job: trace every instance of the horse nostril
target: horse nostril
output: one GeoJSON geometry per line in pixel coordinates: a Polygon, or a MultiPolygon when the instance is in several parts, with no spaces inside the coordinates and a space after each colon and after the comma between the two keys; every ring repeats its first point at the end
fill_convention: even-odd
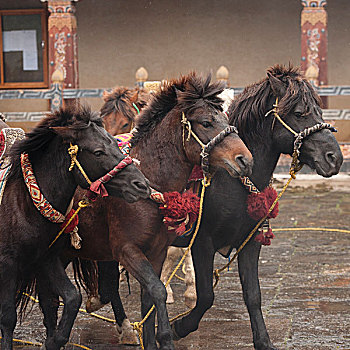
{"type": "Polygon", "coordinates": [[[244,174],[245,175],[249,176],[251,174],[252,170],[252,161],[247,158],[243,155],[239,154],[241,155],[237,155],[235,158],[236,163],[238,164],[244,174]]]}
{"type": "Polygon", "coordinates": [[[146,191],[148,190],[148,186],[145,182],[141,182],[137,180],[134,180],[131,182],[134,187],[142,191],[146,191]]]}
{"type": "Polygon", "coordinates": [[[327,161],[331,164],[335,164],[336,160],[336,155],[332,152],[327,152],[325,156],[327,161]]]}

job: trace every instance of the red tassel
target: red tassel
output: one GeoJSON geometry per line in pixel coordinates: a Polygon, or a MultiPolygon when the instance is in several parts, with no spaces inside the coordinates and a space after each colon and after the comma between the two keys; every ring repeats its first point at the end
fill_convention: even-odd
{"type": "Polygon", "coordinates": [[[104,197],[108,196],[108,193],[105,187],[101,181],[97,180],[91,184],[89,189],[94,193],[98,194],[96,195],[102,195],[100,196],[104,197]]]}
{"type": "MultiPolygon", "coordinates": [[[[265,188],[263,192],[265,194],[268,206],[268,208],[270,208],[276,199],[278,195],[275,189],[269,186],[270,187],[265,188]]],[[[277,202],[275,206],[268,216],[269,219],[276,218],[279,212],[279,202],[277,202]]]]}
{"type": "Polygon", "coordinates": [[[263,245],[267,246],[271,245],[271,239],[275,238],[271,228],[270,227],[266,233],[265,233],[262,231],[255,237],[255,241],[259,242],[263,245]]]}
{"type": "Polygon", "coordinates": [[[258,193],[251,193],[248,195],[247,202],[247,211],[250,217],[255,220],[259,220],[267,214],[268,210],[268,205],[265,194],[262,192],[258,193]]]}
{"type": "Polygon", "coordinates": [[[199,212],[199,197],[190,190],[182,194],[178,192],[168,192],[163,194],[165,202],[164,205],[159,207],[161,213],[164,217],[163,222],[167,226],[169,230],[175,230],[176,234],[180,235],[185,232],[186,226],[191,225],[197,220],[199,212]]]}
{"type": "MultiPolygon", "coordinates": [[[[64,233],[68,233],[72,232],[74,228],[78,225],[79,221],[78,215],[77,214],[74,218],[66,228],[65,227],[64,233]]],[[[72,208],[68,214],[67,214],[64,222],[60,225],[61,229],[66,225],[69,220],[73,215],[75,212],[74,208],[73,210],[72,208]]]]}

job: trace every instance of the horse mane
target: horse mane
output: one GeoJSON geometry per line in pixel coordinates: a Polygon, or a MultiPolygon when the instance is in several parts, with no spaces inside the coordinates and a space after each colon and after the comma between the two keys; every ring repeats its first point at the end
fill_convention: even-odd
{"type": "Polygon", "coordinates": [[[116,87],[110,92],[105,91],[103,94],[104,103],[101,108],[100,111],[102,118],[105,116],[110,114],[114,112],[123,114],[125,116],[131,121],[134,121],[136,112],[135,108],[133,106],[132,98],[137,91],[124,87],[116,87]]]}
{"type": "Polygon", "coordinates": [[[55,136],[59,136],[51,129],[54,127],[67,127],[77,131],[85,129],[89,127],[92,122],[103,128],[102,120],[97,113],[91,111],[90,107],[77,105],[79,106],[71,106],[63,108],[53,113],[49,114],[39,122],[39,123],[33,130],[26,134],[26,137],[22,140],[15,143],[10,151],[10,155],[12,164],[11,173],[13,175],[19,173],[20,165],[20,155],[25,152],[30,155],[31,160],[33,160],[37,157],[40,157],[41,152],[45,150],[49,142],[51,142],[55,136]]]}
{"type": "Polygon", "coordinates": [[[193,72],[185,76],[182,76],[178,79],[165,82],[160,91],[154,94],[153,98],[149,103],[142,111],[137,121],[136,130],[131,141],[132,146],[136,145],[139,141],[151,133],[155,128],[173,108],[177,108],[186,114],[191,112],[195,109],[202,107],[210,107],[218,111],[222,111],[222,100],[218,95],[224,90],[224,84],[220,82],[211,83],[211,76],[210,74],[205,78],[198,76],[193,72]]]}
{"type": "Polygon", "coordinates": [[[238,129],[241,137],[243,137],[247,140],[251,140],[258,137],[260,141],[264,141],[263,128],[265,117],[265,113],[272,109],[271,99],[274,95],[268,76],[271,75],[283,82],[286,88],[285,95],[279,100],[278,107],[279,114],[282,118],[291,112],[298,102],[303,101],[306,107],[306,113],[312,112],[314,108],[320,109],[321,101],[311,84],[301,76],[299,69],[289,64],[289,66],[277,65],[270,67],[267,71],[267,77],[256,83],[250,85],[245,88],[242,93],[234,99],[228,110],[230,124],[235,125],[238,129]]]}

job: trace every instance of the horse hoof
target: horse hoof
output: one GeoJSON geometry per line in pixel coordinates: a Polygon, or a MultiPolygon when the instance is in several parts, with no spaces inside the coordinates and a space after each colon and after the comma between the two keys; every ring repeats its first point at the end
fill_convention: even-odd
{"type": "Polygon", "coordinates": [[[86,302],[86,311],[89,313],[94,312],[102,308],[105,304],[101,303],[100,298],[95,296],[90,296],[86,302]]]}
{"type": "Polygon", "coordinates": [[[177,341],[181,339],[181,338],[177,333],[175,329],[175,323],[172,323],[171,326],[172,333],[172,337],[173,341],[177,341]]]}
{"type": "Polygon", "coordinates": [[[121,327],[117,324],[116,323],[116,328],[118,333],[120,337],[120,344],[127,345],[140,345],[136,330],[135,331],[130,323],[129,319],[125,318],[123,322],[121,327]]]}

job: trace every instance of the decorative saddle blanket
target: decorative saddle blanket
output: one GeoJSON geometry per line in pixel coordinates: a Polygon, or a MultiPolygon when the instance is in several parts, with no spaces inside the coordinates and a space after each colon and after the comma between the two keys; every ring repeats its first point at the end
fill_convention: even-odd
{"type": "Polygon", "coordinates": [[[0,133],[0,204],[1,204],[6,184],[8,174],[10,170],[11,166],[10,158],[8,155],[9,151],[12,146],[17,140],[21,140],[25,137],[25,133],[22,129],[18,128],[3,128],[0,133]]]}

